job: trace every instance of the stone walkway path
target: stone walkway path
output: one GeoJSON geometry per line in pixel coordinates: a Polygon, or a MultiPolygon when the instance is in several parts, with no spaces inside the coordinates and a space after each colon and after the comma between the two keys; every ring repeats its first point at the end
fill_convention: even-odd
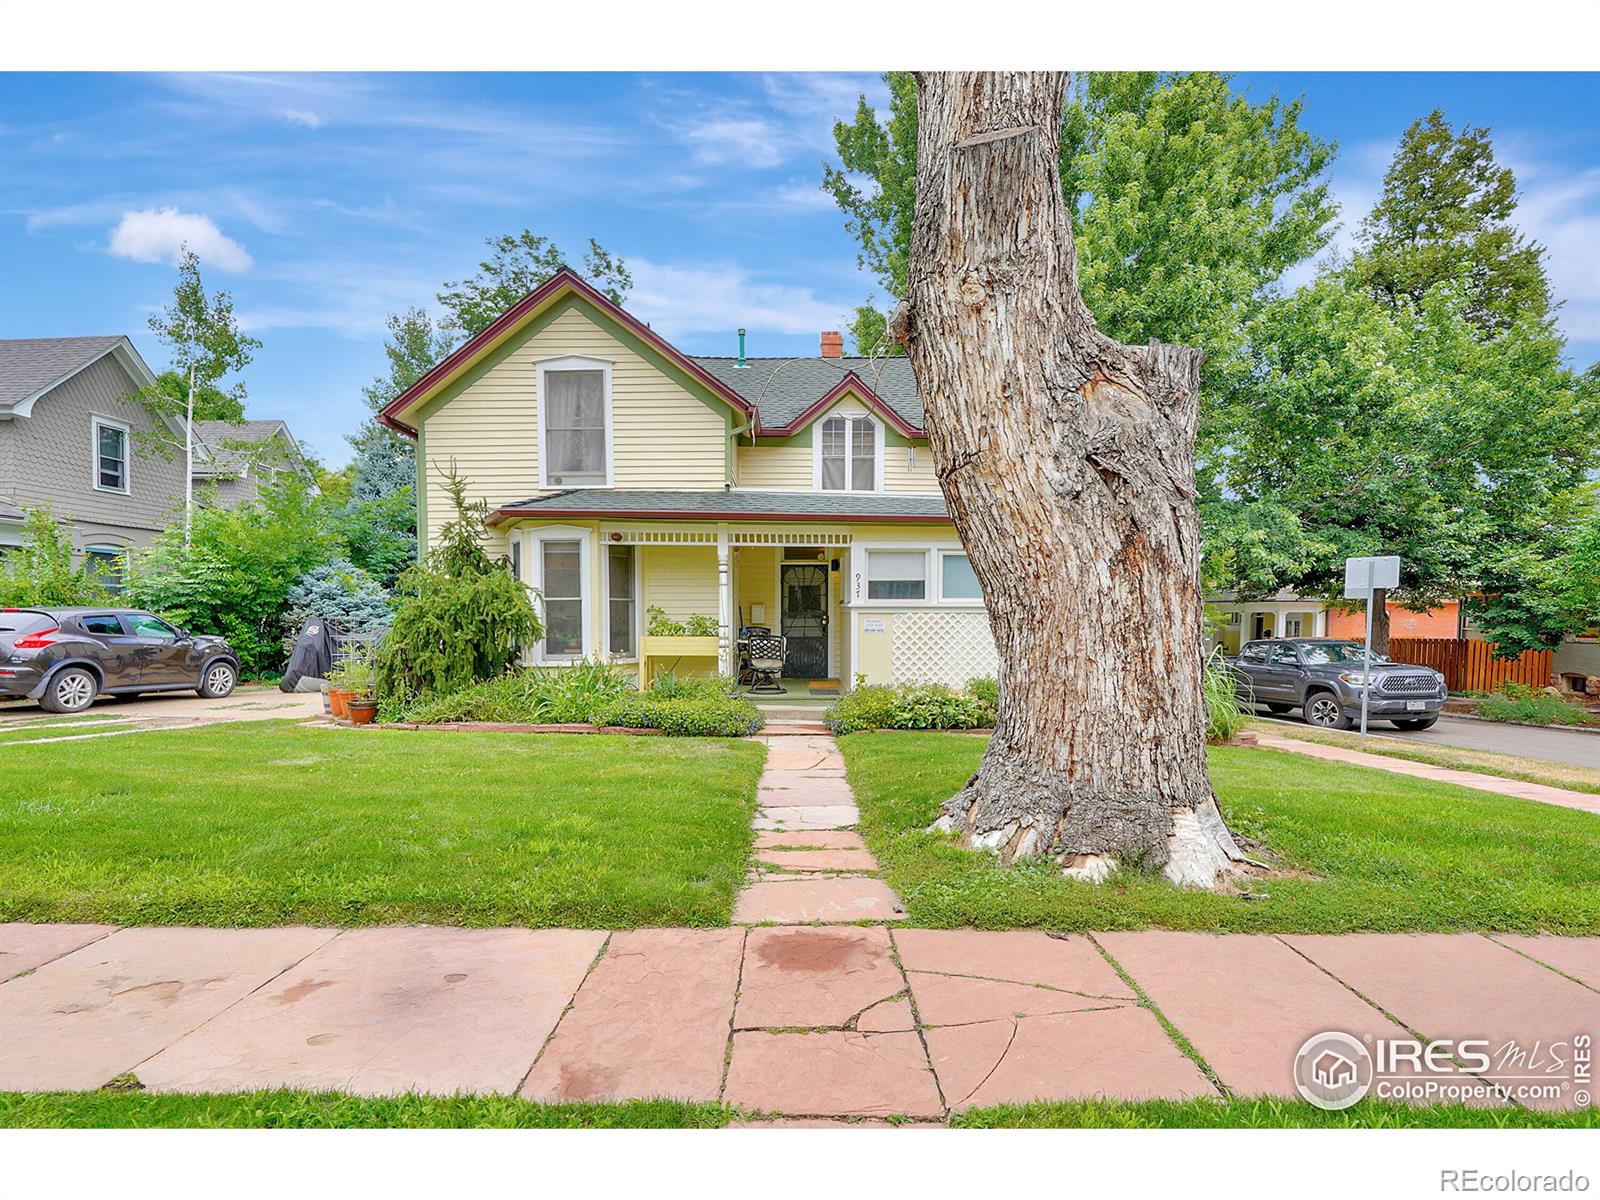
{"type": "MultiPolygon", "coordinates": [[[[815,732],[767,735],[754,868],[729,928],[602,931],[413,927],[217,929],[0,924],[0,1090],[95,1089],[130,1073],[148,1089],[191,1092],[286,1087],[354,1092],[503,1093],[552,1102],[663,1096],[730,1103],[752,1115],[748,1123],[937,1121],[962,1108],[1041,1099],[1294,1096],[1291,1067],[1300,1043],[1316,1032],[1553,1043],[1600,1031],[1600,939],[1458,935],[1250,936],[1155,932],[1064,935],[897,928],[904,912],[857,833],[855,805],[833,740],[815,732]]],[[[1584,1104],[1574,1085],[1547,1105],[1584,1104]]]]}
{"type": "MultiPolygon", "coordinates": [[[[1600,795],[1428,764],[1287,737],[1259,730],[1256,743],[1263,747],[1296,753],[1324,760],[1369,767],[1417,778],[1454,784],[1507,796],[1517,797],[1560,806],[1600,812],[1600,795]]],[[[1596,738],[1597,761],[1600,761],[1600,738],[1596,738]]]]}

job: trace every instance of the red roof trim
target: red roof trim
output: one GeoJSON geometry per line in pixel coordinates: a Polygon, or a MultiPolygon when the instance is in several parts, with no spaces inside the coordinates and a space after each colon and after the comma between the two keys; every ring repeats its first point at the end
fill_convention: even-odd
{"type": "Polygon", "coordinates": [[[829,408],[847,392],[855,392],[869,408],[887,421],[904,436],[911,438],[925,438],[924,430],[911,425],[875,393],[853,369],[833,388],[786,425],[760,428],[757,435],[763,437],[787,437],[799,432],[829,408]]]}
{"type": "Polygon", "coordinates": [[[671,360],[744,416],[754,419],[755,407],[569,269],[563,268],[438,364],[408,389],[379,412],[378,422],[414,438],[417,431],[394,415],[418,397],[451,376],[485,344],[492,341],[561,289],[569,287],[671,360]]]}
{"type": "Polygon", "coordinates": [[[870,524],[951,524],[950,516],[906,514],[834,514],[773,513],[765,511],[708,513],[702,510],[670,511],[649,510],[512,508],[506,507],[496,511],[487,522],[492,528],[509,519],[525,517],[572,518],[615,518],[661,520],[684,520],[708,522],[743,521],[777,521],[801,523],[818,521],[870,524]]]}

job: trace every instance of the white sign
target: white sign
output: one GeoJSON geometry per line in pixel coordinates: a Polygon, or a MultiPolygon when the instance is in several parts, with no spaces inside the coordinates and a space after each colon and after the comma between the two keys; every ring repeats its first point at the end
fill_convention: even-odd
{"type": "Polygon", "coordinates": [[[876,618],[870,617],[863,618],[863,633],[883,633],[886,629],[885,619],[881,617],[876,618]]]}
{"type": "Polygon", "coordinates": [[[1348,599],[1366,599],[1372,589],[1395,589],[1399,583],[1400,560],[1398,556],[1347,558],[1346,563],[1344,597],[1348,599]]]}

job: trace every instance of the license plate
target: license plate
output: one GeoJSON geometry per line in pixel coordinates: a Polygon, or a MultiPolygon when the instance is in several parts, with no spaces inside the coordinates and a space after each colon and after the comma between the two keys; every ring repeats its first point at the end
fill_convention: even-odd
{"type": "Polygon", "coordinates": [[[1407,700],[1406,705],[1406,711],[1425,711],[1427,706],[1425,701],[1421,700],[1407,700]]]}

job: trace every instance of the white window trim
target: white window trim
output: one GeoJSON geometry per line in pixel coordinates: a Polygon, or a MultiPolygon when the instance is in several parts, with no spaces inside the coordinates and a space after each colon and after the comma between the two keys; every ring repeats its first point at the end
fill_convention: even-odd
{"type": "Polygon", "coordinates": [[[131,474],[132,442],[131,427],[128,423],[93,413],[91,420],[92,431],[91,438],[91,484],[95,490],[115,495],[129,495],[131,490],[131,474]],[[119,488],[108,487],[101,484],[99,463],[100,457],[100,430],[104,427],[118,430],[124,434],[123,467],[123,486],[119,488]]]}
{"type": "Polygon", "coordinates": [[[538,361],[537,366],[537,392],[536,413],[538,440],[538,472],[540,488],[570,490],[614,486],[613,362],[570,355],[538,361]],[[548,481],[548,461],[545,413],[546,381],[549,374],[564,371],[602,371],[605,433],[605,483],[572,484],[568,483],[553,484],[548,481]]]}
{"type": "Polygon", "coordinates": [[[936,603],[936,587],[931,575],[934,559],[934,548],[927,545],[878,543],[862,545],[858,568],[854,555],[852,555],[852,603],[863,607],[884,608],[929,607],[936,603]],[[919,599],[896,598],[884,599],[869,599],[868,563],[870,553],[881,551],[904,553],[920,552],[923,556],[924,596],[919,599]],[[854,595],[859,587],[859,599],[854,595]]]}
{"type": "Polygon", "coordinates": [[[944,593],[944,582],[943,559],[953,555],[968,558],[970,564],[970,556],[963,547],[936,547],[933,551],[933,585],[937,592],[937,602],[943,606],[983,607],[985,603],[980,590],[979,595],[972,597],[947,597],[944,593]]]}
{"type": "Polygon", "coordinates": [[[638,651],[643,635],[643,615],[641,561],[640,546],[633,543],[621,543],[601,542],[606,552],[603,558],[609,559],[609,551],[613,545],[629,545],[632,550],[633,630],[634,654],[623,656],[614,653],[609,643],[610,633],[610,580],[609,561],[605,562],[601,572],[603,600],[602,605],[605,648],[606,658],[615,663],[637,663],[638,651]]]}
{"type": "Polygon", "coordinates": [[[578,542],[580,549],[579,577],[580,581],[581,643],[580,654],[569,656],[547,656],[544,651],[544,636],[540,637],[529,649],[529,660],[535,665],[568,665],[594,656],[596,644],[594,621],[593,587],[594,531],[578,527],[550,525],[522,531],[522,557],[527,586],[534,590],[533,600],[543,623],[544,617],[543,579],[543,543],[549,541],[578,542]]]}
{"type": "Polygon", "coordinates": [[[840,604],[843,609],[893,610],[946,608],[956,610],[985,611],[983,599],[962,600],[958,599],[944,600],[940,593],[942,579],[935,577],[941,553],[965,553],[959,542],[952,541],[928,542],[854,540],[850,546],[847,560],[849,576],[840,589],[840,604]],[[927,556],[927,589],[923,600],[894,599],[876,600],[867,598],[867,553],[879,550],[921,552],[927,556]]]}
{"type": "MultiPolygon", "coordinates": [[[[823,427],[828,420],[838,417],[846,419],[852,427],[856,420],[866,420],[875,427],[874,450],[874,474],[873,487],[870,492],[852,488],[828,489],[829,494],[871,494],[884,492],[884,457],[886,446],[884,423],[868,410],[840,406],[832,409],[817,418],[812,426],[813,472],[813,491],[822,491],[823,427]]],[[[847,433],[845,461],[845,479],[849,482],[854,440],[854,428],[848,428],[847,433]]]]}

